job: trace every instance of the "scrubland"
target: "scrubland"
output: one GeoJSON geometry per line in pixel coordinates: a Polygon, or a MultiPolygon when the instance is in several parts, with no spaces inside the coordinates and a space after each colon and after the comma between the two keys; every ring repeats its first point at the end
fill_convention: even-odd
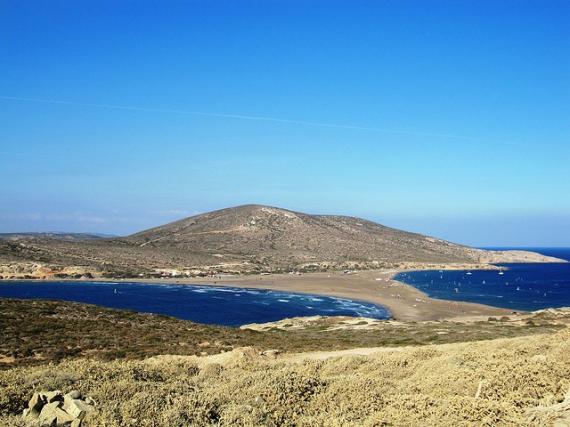
{"type": "Polygon", "coordinates": [[[95,411],[88,414],[81,426],[190,426],[221,425],[236,426],[475,426],[570,425],[570,335],[568,310],[551,310],[509,318],[432,322],[384,322],[368,319],[322,318],[306,321],[293,319],[262,326],[260,331],[205,326],[162,316],[146,315],[78,304],[43,301],[1,300],[0,325],[3,368],[0,372],[0,426],[25,426],[21,414],[33,392],[45,390],[78,391],[96,401],[95,411]],[[351,348],[369,346],[363,357],[351,348]]]}
{"type": "Polygon", "coordinates": [[[254,349],[246,348],[215,356],[160,356],[143,360],[118,360],[109,362],[80,359],[30,368],[16,368],[0,372],[0,424],[16,426],[23,425],[19,413],[35,389],[77,389],[97,401],[97,410],[85,419],[84,425],[93,426],[283,425],[316,426],[440,425],[445,426],[548,425],[569,416],[564,399],[570,387],[570,329],[558,333],[498,340],[383,350],[369,356],[332,358],[322,361],[262,356],[254,349]]]}
{"type": "Polygon", "coordinates": [[[104,360],[125,359],[141,359],[159,354],[192,355],[213,354],[230,351],[238,347],[251,346],[261,349],[276,349],[287,353],[322,350],[338,350],[359,347],[388,347],[460,342],[538,334],[558,331],[570,323],[570,312],[556,316],[549,314],[496,317],[483,317],[476,321],[400,322],[336,317],[316,319],[296,327],[298,320],[291,319],[247,330],[200,324],[165,316],[110,309],[92,305],[55,301],[0,299],[0,369],[80,358],[104,360]]]}

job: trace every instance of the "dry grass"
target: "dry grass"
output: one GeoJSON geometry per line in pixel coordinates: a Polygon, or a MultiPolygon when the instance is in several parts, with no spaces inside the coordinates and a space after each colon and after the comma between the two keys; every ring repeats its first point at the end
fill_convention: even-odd
{"type": "Polygon", "coordinates": [[[94,306],[62,302],[0,300],[0,354],[16,356],[15,362],[0,372],[0,426],[22,426],[21,412],[34,391],[78,389],[98,402],[97,411],[87,419],[87,426],[186,426],[190,425],[339,426],[484,426],[551,425],[562,413],[570,417],[570,399],[560,405],[570,387],[570,330],[566,327],[568,312],[545,312],[528,319],[460,323],[450,322],[380,322],[371,330],[337,329],[333,319],[321,319],[301,331],[273,330],[260,332],[207,326],[165,317],[105,309],[94,306]],[[422,346],[387,349],[369,356],[347,356],[324,360],[305,360],[290,353],[301,351],[417,344],[422,346]],[[289,353],[275,358],[259,355],[261,349],[279,348],[289,353]],[[204,351],[215,355],[206,357],[190,356],[204,351]],[[22,349],[29,349],[31,355],[22,355],[22,349]],[[240,346],[253,346],[257,348],[234,349],[240,346]]]}
{"type": "MultiPolygon", "coordinates": [[[[74,358],[92,358],[105,360],[124,359],[139,359],[160,354],[197,355],[204,353],[214,354],[245,346],[254,346],[264,349],[278,349],[284,352],[296,352],[320,350],[337,350],[358,347],[387,347],[471,341],[553,332],[565,327],[560,319],[549,316],[535,316],[532,321],[485,321],[468,323],[448,322],[378,322],[372,329],[346,329],[346,318],[325,318],[308,324],[301,330],[283,330],[279,328],[257,331],[203,325],[163,316],[108,309],[91,305],[53,301],[0,299],[0,369],[18,365],[34,365],[74,358]]],[[[570,313],[562,319],[570,321],[570,313]]]]}
{"type": "Polygon", "coordinates": [[[565,330],[555,334],[471,343],[441,345],[381,352],[368,357],[346,357],[322,361],[286,362],[262,357],[254,350],[235,351],[223,357],[161,357],[138,361],[118,361],[74,360],[55,365],[0,371],[0,424],[18,426],[20,422],[17,414],[34,390],[59,388],[65,391],[74,387],[98,401],[97,412],[87,419],[89,426],[185,426],[189,425],[344,426],[411,426],[487,426],[550,425],[561,412],[533,411],[536,407],[553,405],[563,400],[570,387],[570,330],[565,330]],[[479,383],[482,389],[476,398],[479,383]]]}

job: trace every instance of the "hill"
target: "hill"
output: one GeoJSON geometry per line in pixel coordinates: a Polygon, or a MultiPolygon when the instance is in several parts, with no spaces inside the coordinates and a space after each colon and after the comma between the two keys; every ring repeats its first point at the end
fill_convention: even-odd
{"type": "MultiPolygon", "coordinates": [[[[404,263],[449,263],[542,262],[555,260],[541,255],[523,251],[509,252],[485,251],[451,243],[440,239],[395,229],[360,218],[331,215],[311,215],[262,205],[245,205],[201,214],[125,237],[89,239],[64,239],[43,235],[0,240],[0,260],[3,264],[27,262],[57,267],[84,266],[110,276],[132,276],[170,273],[201,274],[226,272],[301,271],[325,270],[331,268],[371,268],[394,267],[404,263]]],[[[32,277],[37,266],[27,265],[32,277]]],[[[4,275],[9,275],[10,268],[6,267],[4,275]]]]}
{"type": "Polygon", "coordinates": [[[11,325],[32,323],[24,333],[15,327],[7,328],[5,341],[18,358],[23,336],[39,328],[46,330],[47,340],[28,340],[28,363],[0,370],[0,425],[27,426],[21,414],[34,392],[45,390],[78,391],[96,401],[95,410],[87,414],[81,426],[205,426],[209,425],[326,426],[407,426],[418,425],[441,426],[565,426],[570,420],[570,402],[568,372],[570,368],[570,331],[562,324],[552,325],[568,315],[566,311],[547,311],[533,314],[531,319],[515,323],[482,321],[466,324],[448,323],[410,324],[383,322],[378,331],[334,330],[326,329],[259,332],[206,327],[163,317],[133,314],[67,304],[9,301],[2,312],[11,325]],[[38,346],[44,358],[50,345],[59,350],[58,362],[38,361],[33,355],[38,346]],[[429,341],[430,335],[433,342],[447,344],[415,346],[417,338],[429,341]],[[84,338],[77,333],[79,325],[86,326],[84,338]],[[359,342],[370,347],[351,348],[359,342]],[[393,339],[385,340],[393,328],[393,339]],[[104,334],[93,333],[102,326],[104,334]],[[69,331],[70,339],[66,342],[64,333],[69,331]],[[37,319],[47,317],[47,325],[37,319]],[[254,347],[235,347],[248,343],[254,347]]]}

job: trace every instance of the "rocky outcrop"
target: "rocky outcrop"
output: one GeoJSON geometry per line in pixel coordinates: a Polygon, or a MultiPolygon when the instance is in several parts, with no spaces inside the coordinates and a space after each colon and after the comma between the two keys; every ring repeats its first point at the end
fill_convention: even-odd
{"type": "Polygon", "coordinates": [[[18,279],[90,279],[102,275],[99,271],[91,267],[79,266],[68,266],[47,264],[32,262],[15,262],[0,263],[0,279],[9,279],[13,280],[18,279]]]}
{"type": "Polygon", "coordinates": [[[543,255],[539,253],[529,251],[515,250],[500,251],[492,250],[478,250],[474,250],[475,257],[479,262],[492,264],[493,263],[565,263],[568,261],[561,259],[543,255]]]}
{"type": "Polygon", "coordinates": [[[28,408],[24,409],[23,416],[29,426],[48,427],[80,427],[85,416],[94,409],[95,402],[89,397],[83,398],[79,391],[74,390],[66,394],[58,390],[54,391],[48,391],[36,392],[32,397],[28,403],[28,408]]]}

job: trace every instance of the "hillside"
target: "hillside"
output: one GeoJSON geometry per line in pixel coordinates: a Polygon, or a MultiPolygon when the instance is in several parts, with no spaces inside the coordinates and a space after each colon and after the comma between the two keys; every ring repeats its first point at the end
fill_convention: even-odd
{"type": "Polygon", "coordinates": [[[162,271],[175,270],[193,274],[202,274],[214,272],[308,271],[332,268],[370,268],[393,267],[403,263],[439,263],[541,262],[553,260],[541,255],[521,251],[511,252],[484,251],[455,244],[439,239],[391,228],[360,218],[329,215],[310,215],[278,208],[258,205],[246,205],[198,215],[128,236],[116,238],[80,239],[63,239],[42,235],[0,240],[0,261],[4,266],[4,276],[8,276],[15,263],[35,277],[37,269],[48,264],[57,269],[62,266],[87,266],[89,271],[121,276],[153,274],[162,271]]]}
{"type": "MultiPolygon", "coordinates": [[[[81,426],[205,426],[209,425],[248,426],[255,425],[278,426],[418,426],[566,426],[570,421],[570,402],[568,372],[570,368],[570,331],[564,326],[554,331],[511,338],[424,346],[374,347],[327,351],[301,353],[278,353],[272,347],[242,348],[202,357],[187,355],[161,355],[135,360],[128,356],[123,360],[103,361],[95,357],[63,360],[59,363],[17,367],[0,370],[0,425],[22,426],[26,424],[21,414],[34,392],[45,390],[78,391],[96,401],[95,410],[85,417],[81,426]]],[[[273,334],[287,344],[297,332],[251,332],[248,339],[258,344],[270,344],[267,336],[273,334]]],[[[436,337],[447,324],[432,325],[431,335],[436,337]]],[[[400,331],[401,336],[417,336],[414,332],[418,325],[412,324],[408,332],[400,331]]],[[[243,336],[231,341],[227,347],[245,340],[243,336]]],[[[112,321],[114,314],[105,312],[105,321],[112,321]]],[[[168,319],[155,319],[163,329],[168,319]]],[[[320,335],[329,336],[333,331],[320,331],[320,335]]],[[[510,330],[513,326],[503,326],[502,330],[510,330]]],[[[532,329],[534,321],[525,325],[532,329]]],[[[137,345],[130,337],[129,345],[137,345]]],[[[67,327],[65,318],[59,322],[67,327]]],[[[146,349],[148,344],[139,342],[146,349]]]]}
{"type": "Polygon", "coordinates": [[[470,251],[463,247],[440,240],[398,230],[359,218],[327,215],[310,215],[267,206],[247,205],[199,215],[129,236],[124,241],[140,246],[149,246],[170,250],[197,252],[204,252],[214,255],[219,254],[231,258],[242,259],[255,258],[259,260],[265,259],[280,264],[289,260],[295,263],[318,261],[369,261],[374,260],[390,262],[405,261],[464,262],[470,259],[470,251]]]}
{"type": "Polygon", "coordinates": [[[570,310],[554,310],[497,317],[491,316],[476,316],[471,319],[420,322],[388,321],[358,317],[313,317],[291,318],[264,324],[250,324],[237,328],[200,324],[163,315],[105,308],[100,306],[72,302],[0,298],[0,370],[11,367],[46,364],[67,359],[86,358],[110,361],[117,358],[138,359],[162,354],[185,355],[217,354],[246,346],[278,350],[282,352],[329,351],[365,347],[387,347],[462,342],[550,333],[564,329],[570,325],[570,310]]]}

